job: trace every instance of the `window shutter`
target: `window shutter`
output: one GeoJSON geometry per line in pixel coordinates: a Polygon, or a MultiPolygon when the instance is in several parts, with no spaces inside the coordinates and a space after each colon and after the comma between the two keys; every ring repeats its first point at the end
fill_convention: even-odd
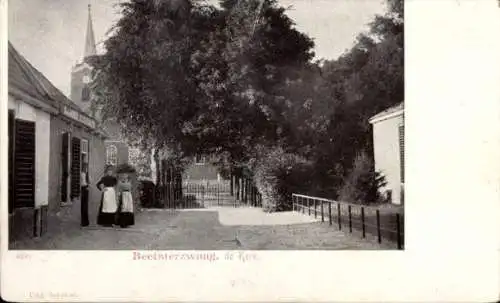
{"type": "Polygon", "coordinates": [[[8,207],[9,213],[12,213],[14,206],[14,200],[15,202],[14,193],[14,186],[15,182],[14,177],[14,146],[15,140],[14,136],[15,132],[15,114],[13,110],[9,110],[8,115],[8,131],[9,141],[8,146],[9,150],[8,161],[8,168],[9,174],[8,181],[9,195],[8,200],[9,202],[8,207]]]}
{"type": "Polygon", "coordinates": [[[399,135],[400,163],[400,177],[401,183],[404,183],[405,182],[404,175],[405,170],[404,169],[404,164],[405,166],[404,159],[404,125],[400,125],[399,128],[399,135]]]}
{"type": "Polygon", "coordinates": [[[61,153],[62,165],[62,171],[61,194],[61,201],[67,202],[68,198],[67,194],[68,192],[68,188],[69,166],[69,142],[70,134],[65,132],[62,136],[62,149],[61,153]]]}
{"type": "Polygon", "coordinates": [[[35,203],[35,155],[36,151],[35,140],[35,131],[36,127],[35,122],[16,119],[15,122],[15,131],[14,138],[15,142],[14,151],[14,175],[15,185],[13,190],[14,192],[14,207],[34,207],[35,203]]]}
{"type": "Polygon", "coordinates": [[[80,194],[80,174],[81,170],[80,167],[81,153],[80,155],[81,147],[81,143],[79,138],[73,137],[71,140],[71,199],[77,198],[80,194]]]}

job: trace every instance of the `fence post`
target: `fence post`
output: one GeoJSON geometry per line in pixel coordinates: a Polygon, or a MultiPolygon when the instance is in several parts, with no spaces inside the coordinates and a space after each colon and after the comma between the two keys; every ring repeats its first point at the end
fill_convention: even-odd
{"type": "Polygon", "coordinates": [[[173,203],[176,203],[175,195],[176,187],[176,183],[172,182],[171,184],[171,188],[170,192],[171,198],[173,203]]]}
{"type": "Polygon", "coordinates": [[[400,215],[398,212],[396,215],[397,233],[397,241],[398,249],[402,249],[401,233],[400,226],[400,215]]]}
{"type": "Polygon", "coordinates": [[[323,201],[321,201],[321,212],[322,222],[324,222],[324,214],[323,201]]]}
{"type": "Polygon", "coordinates": [[[235,178],[236,195],[235,203],[236,205],[236,201],[238,201],[240,197],[240,180],[238,176],[237,178],[235,178]]]}
{"type": "Polygon", "coordinates": [[[252,206],[256,206],[253,204],[255,204],[254,202],[255,188],[254,189],[253,184],[250,184],[250,205],[252,206]]]}
{"type": "Polygon", "coordinates": [[[244,185],[245,179],[243,178],[241,178],[240,181],[241,182],[240,187],[241,192],[240,195],[240,202],[243,202],[244,204],[244,185]]]}
{"type": "Polygon", "coordinates": [[[233,180],[233,175],[231,172],[230,177],[230,196],[233,196],[234,195],[233,180]]]}
{"type": "Polygon", "coordinates": [[[178,195],[177,191],[178,193],[177,183],[173,183],[175,184],[172,187],[172,192],[173,200],[176,201],[177,201],[178,195]]]}
{"type": "Polygon", "coordinates": [[[170,193],[171,191],[171,184],[169,181],[167,184],[166,182],[165,191],[165,197],[168,205],[171,205],[172,201],[170,193]]]}
{"type": "Polygon", "coordinates": [[[175,210],[176,206],[175,203],[172,203],[168,192],[170,184],[165,184],[164,189],[164,197],[166,201],[166,204],[169,205],[170,208],[174,208],[175,210]]]}
{"type": "Polygon", "coordinates": [[[292,211],[295,212],[295,198],[296,198],[294,194],[292,194],[292,211]]]}
{"type": "Polygon", "coordinates": [[[332,218],[331,207],[332,203],[330,201],[328,204],[329,220],[329,225],[332,225],[332,218]]]}
{"type": "Polygon", "coordinates": [[[311,214],[310,199],[308,198],[306,198],[308,207],[308,214],[310,217],[311,214]]]}
{"type": "Polygon", "coordinates": [[[338,203],[338,208],[337,206],[338,214],[338,225],[340,231],[342,229],[341,222],[341,211],[340,207],[341,207],[340,203],[338,203]]]}
{"type": "Polygon", "coordinates": [[[250,182],[249,187],[249,200],[250,200],[249,202],[250,206],[254,206],[254,199],[253,201],[254,190],[253,186],[250,182]]]}
{"type": "Polygon", "coordinates": [[[242,192],[241,197],[241,201],[244,203],[246,203],[246,178],[242,178],[242,184],[241,188],[242,192]]]}
{"type": "Polygon", "coordinates": [[[171,204],[175,204],[174,192],[175,188],[174,189],[175,183],[171,182],[169,183],[168,194],[168,199],[169,199],[171,204]]]}
{"type": "Polygon", "coordinates": [[[364,207],[361,207],[361,211],[362,227],[362,235],[364,239],[365,237],[365,218],[364,207]]]}
{"type": "Polygon", "coordinates": [[[349,225],[349,230],[351,234],[352,232],[352,211],[351,207],[352,209],[351,205],[348,205],[348,209],[349,225]]]}
{"type": "Polygon", "coordinates": [[[377,231],[378,243],[381,243],[381,237],[380,220],[380,214],[378,209],[377,208],[376,213],[377,227],[377,231]]]}
{"type": "Polygon", "coordinates": [[[250,185],[250,204],[252,207],[256,205],[253,204],[255,204],[254,201],[254,186],[252,185],[250,185]]]}
{"type": "Polygon", "coordinates": [[[164,183],[162,183],[160,187],[159,193],[160,195],[161,202],[165,207],[170,208],[170,204],[169,206],[165,193],[166,195],[166,186],[168,186],[164,183]]]}
{"type": "Polygon", "coordinates": [[[254,203],[255,207],[258,207],[258,190],[256,186],[254,188],[254,203]]]}
{"type": "Polygon", "coordinates": [[[246,184],[245,189],[245,204],[248,204],[249,192],[250,186],[249,186],[250,184],[249,179],[246,179],[245,186],[246,184]]]}
{"type": "Polygon", "coordinates": [[[204,185],[201,186],[202,196],[202,205],[205,205],[205,200],[204,202],[205,194],[205,189],[204,185]]]}

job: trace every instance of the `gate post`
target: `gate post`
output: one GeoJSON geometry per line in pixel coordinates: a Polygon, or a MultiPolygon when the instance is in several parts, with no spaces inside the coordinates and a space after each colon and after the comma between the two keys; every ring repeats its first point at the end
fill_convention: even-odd
{"type": "Polygon", "coordinates": [[[235,177],[236,193],[236,199],[234,200],[238,201],[240,198],[240,180],[239,176],[237,177],[235,177]]]}
{"type": "Polygon", "coordinates": [[[244,200],[245,204],[248,204],[248,188],[249,182],[248,178],[245,178],[244,194],[244,200]]]}
{"type": "Polygon", "coordinates": [[[234,177],[231,171],[230,176],[230,195],[233,196],[234,196],[234,187],[233,180],[234,182],[234,177]]]}
{"type": "Polygon", "coordinates": [[[241,202],[245,203],[245,178],[241,178],[241,202]]]}

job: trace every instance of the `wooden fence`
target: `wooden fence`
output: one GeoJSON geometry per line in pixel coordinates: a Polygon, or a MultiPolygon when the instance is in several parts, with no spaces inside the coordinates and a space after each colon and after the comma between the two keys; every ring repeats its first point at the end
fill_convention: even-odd
{"type": "Polygon", "coordinates": [[[339,230],[347,228],[351,234],[355,230],[360,231],[363,238],[366,238],[367,233],[377,237],[378,242],[381,243],[383,238],[387,241],[396,242],[398,249],[404,249],[404,217],[401,213],[385,212],[377,208],[340,202],[328,199],[297,194],[292,194],[292,210],[313,216],[316,218],[320,217],[322,222],[328,222],[331,226],[336,225],[339,230]]]}

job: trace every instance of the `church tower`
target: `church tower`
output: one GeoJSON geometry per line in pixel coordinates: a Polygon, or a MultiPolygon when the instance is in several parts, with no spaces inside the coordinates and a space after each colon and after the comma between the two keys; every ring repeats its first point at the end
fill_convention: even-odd
{"type": "Polygon", "coordinates": [[[92,21],[91,7],[89,3],[88,8],[88,16],[83,56],[72,69],[71,74],[71,100],[79,106],[86,112],[98,121],[98,127],[105,133],[107,138],[104,143],[105,145],[105,155],[93,155],[96,156],[105,156],[105,164],[118,165],[129,162],[130,149],[123,131],[123,127],[115,121],[112,117],[108,117],[104,122],[97,107],[92,106],[92,98],[90,86],[92,72],[92,68],[86,61],[87,58],[97,55],[94,31],[92,21]]]}
{"type": "Polygon", "coordinates": [[[71,94],[70,98],[76,103],[85,111],[90,114],[91,97],[89,85],[91,74],[91,67],[84,61],[89,57],[93,56],[97,54],[91,15],[91,6],[89,3],[88,8],[88,17],[83,56],[81,62],[78,62],[73,68],[71,74],[71,94]]]}

